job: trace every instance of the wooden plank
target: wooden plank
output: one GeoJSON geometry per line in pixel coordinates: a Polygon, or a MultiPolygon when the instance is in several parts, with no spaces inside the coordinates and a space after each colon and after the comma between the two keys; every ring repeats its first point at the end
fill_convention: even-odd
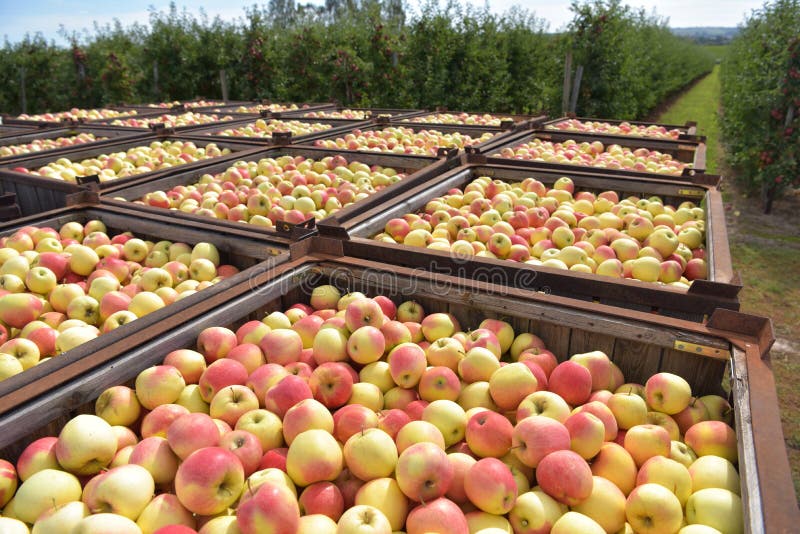
{"type": "Polygon", "coordinates": [[[662,349],[660,347],[644,342],[621,339],[617,339],[613,353],[608,354],[612,360],[622,371],[626,382],[644,383],[648,378],[659,371],[660,367],[662,349]]]}
{"type": "Polygon", "coordinates": [[[560,362],[569,359],[570,353],[569,349],[571,340],[572,329],[566,326],[538,320],[531,320],[531,332],[537,335],[545,342],[546,348],[552,352],[560,362]]]}
{"type": "Polygon", "coordinates": [[[609,356],[613,354],[616,337],[607,333],[574,329],[571,335],[568,358],[575,354],[590,352],[596,350],[600,350],[609,356]]]}

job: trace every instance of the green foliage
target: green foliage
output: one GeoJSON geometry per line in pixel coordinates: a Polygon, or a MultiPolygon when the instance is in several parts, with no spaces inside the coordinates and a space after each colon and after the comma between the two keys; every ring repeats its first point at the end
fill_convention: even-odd
{"type": "Polygon", "coordinates": [[[565,34],[547,34],[544,22],[522,8],[514,8],[501,15],[454,0],[425,0],[413,14],[405,12],[402,0],[327,0],[322,7],[288,0],[275,0],[246,8],[242,17],[232,22],[192,15],[172,4],[165,11],[151,10],[149,26],[96,25],[93,33],[62,35],[71,45],[63,49],[37,36],[0,49],[0,65],[11,82],[0,88],[0,109],[12,113],[20,112],[19,71],[25,66],[29,112],[135,102],[221,97],[220,71],[225,69],[231,100],[267,99],[278,102],[335,102],[353,106],[433,108],[560,115],[565,53],[571,49],[578,63],[586,67],[579,103],[582,114],[625,118],[642,117],[668,93],[684,85],[710,64],[694,45],[671,36],[661,22],[620,6],[618,1],[574,4],[575,19],[565,34]],[[701,57],[689,68],[692,56],[701,57]]]}
{"type": "Polygon", "coordinates": [[[582,4],[573,0],[572,9],[575,14],[570,27],[570,48],[573,54],[573,64],[584,66],[577,111],[579,115],[625,119],[633,119],[644,116],[667,96],[681,89],[690,81],[710,71],[714,60],[707,51],[671,33],[663,20],[646,14],[644,9],[635,10],[617,0],[593,0],[582,4]]]}
{"type": "Polygon", "coordinates": [[[800,134],[800,34],[800,2],[796,0],[777,0],[752,13],[747,20],[738,37],[734,40],[722,65],[721,79],[723,112],[721,126],[724,141],[727,146],[728,158],[742,183],[752,191],[761,191],[768,211],[772,199],[784,191],[789,184],[800,185],[800,134]]]}

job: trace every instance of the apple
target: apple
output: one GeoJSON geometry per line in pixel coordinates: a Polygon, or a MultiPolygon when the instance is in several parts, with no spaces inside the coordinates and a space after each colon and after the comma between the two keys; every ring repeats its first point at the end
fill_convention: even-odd
{"type": "Polygon", "coordinates": [[[222,512],[237,500],[244,486],[244,472],[238,457],[229,450],[219,447],[205,447],[195,451],[182,461],[176,473],[174,484],[176,494],[181,504],[189,511],[201,515],[213,515],[222,512]]]}
{"type": "Polygon", "coordinates": [[[141,420],[141,428],[140,433],[142,437],[146,437],[157,436],[166,437],[166,432],[171,424],[182,415],[190,413],[187,408],[177,404],[166,404],[158,406],[154,409],[146,414],[141,420]]]}
{"type": "Polygon", "coordinates": [[[0,296],[0,319],[4,324],[12,327],[21,329],[27,324],[37,319],[44,310],[43,302],[34,295],[26,293],[13,293],[0,296]]]}
{"type": "Polygon", "coordinates": [[[378,508],[368,505],[356,505],[346,510],[342,515],[337,523],[337,534],[357,533],[370,534],[391,534],[392,532],[390,523],[388,519],[378,508]]]}
{"type": "Polygon", "coordinates": [[[237,385],[244,385],[248,378],[248,373],[246,367],[238,361],[226,358],[222,358],[214,361],[202,372],[198,381],[202,398],[205,402],[210,403],[217,393],[230,386],[237,385]]]}
{"type": "Polygon", "coordinates": [[[383,356],[386,345],[386,341],[382,331],[373,326],[367,325],[359,328],[352,332],[347,342],[347,354],[353,361],[359,364],[368,364],[377,361],[383,356]]]}
{"type": "Polygon", "coordinates": [[[188,528],[188,532],[193,532],[196,527],[196,521],[192,514],[184,507],[180,503],[176,495],[169,493],[161,493],[153,498],[142,511],[137,520],[137,525],[141,528],[143,533],[151,533],[168,534],[169,529],[175,529],[174,534],[180,534],[180,527],[188,528]]]}
{"type": "Polygon", "coordinates": [[[482,510],[491,514],[500,515],[506,514],[513,508],[517,495],[517,486],[509,467],[497,458],[482,458],[469,468],[464,477],[464,486],[467,496],[472,503],[482,510]]]}
{"type": "Polygon", "coordinates": [[[427,361],[424,350],[419,345],[412,343],[404,343],[395,347],[387,356],[387,361],[390,367],[390,372],[395,383],[399,386],[405,388],[412,388],[417,385],[425,370],[427,361]]]}
{"type": "Polygon", "coordinates": [[[126,386],[114,386],[107,389],[99,396],[95,402],[95,414],[105,420],[111,425],[131,426],[138,419],[141,412],[141,405],[134,391],[130,388],[126,386]]]}
{"type": "Polygon", "coordinates": [[[147,368],[138,374],[135,383],[136,395],[141,405],[146,409],[151,410],[160,405],[172,403],[177,399],[186,384],[179,370],[171,365],[158,365],[147,368]]]}
{"type": "Polygon", "coordinates": [[[437,445],[427,442],[422,442],[411,445],[400,453],[396,467],[395,476],[401,490],[409,499],[419,502],[429,502],[444,495],[452,483],[454,476],[454,468],[447,458],[447,454],[437,445]]]}
{"type": "Polygon", "coordinates": [[[414,301],[405,301],[397,306],[396,319],[399,321],[404,323],[409,322],[421,323],[425,315],[424,308],[418,303],[414,301]]]}
{"type": "Polygon", "coordinates": [[[515,362],[499,368],[493,372],[489,380],[490,392],[493,400],[501,410],[508,411],[516,410],[522,400],[528,395],[538,390],[538,381],[529,367],[522,362],[515,362]]]}
{"type": "Polygon", "coordinates": [[[682,441],[673,441],[671,442],[670,453],[670,458],[679,462],[688,467],[697,459],[696,453],[682,441]]]}
{"type": "Polygon", "coordinates": [[[238,457],[241,463],[246,477],[257,471],[263,454],[261,443],[257,436],[245,430],[237,429],[229,432],[221,436],[219,443],[220,447],[231,451],[238,457]]]}
{"type": "Polygon", "coordinates": [[[559,517],[553,525],[551,532],[553,534],[566,534],[579,532],[583,534],[601,534],[607,531],[597,521],[586,515],[576,511],[570,511],[559,517]]]}
{"type": "Polygon", "coordinates": [[[324,328],[323,326],[314,338],[312,349],[313,358],[318,365],[328,362],[346,361],[348,357],[348,338],[343,332],[336,328],[324,328]]]}
{"type": "Polygon", "coordinates": [[[78,479],[72,474],[56,469],[44,469],[33,474],[20,485],[13,499],[14,507],[14,512],[18,519],[30,524],[34,523],[41,514],[52,508],[74,501],[81,501],[82,488],[78,479]]]}
{"type": "Polygon", "coordinates": [[[337,486],[331,482],[325,481],[312,484],[305,488],[302,492],[298,500],[302,516],[318,514],[324,515],[334,521],[338,521],[344,510],[344,499],[341,492],[337,486]]]}
{"type": "Polygon", "coordinates": [[[283,377],[274,385],[267,390],[265,397],[265,405],[266,409],[281,417],[285,414],[287,410],[302,400],[313,398],[313,394],[306,379],[290,374],[283,377]]]}
{"type": "Polygon", "coordinates": [[[107,532],[113,532],[116,534],[138,534],[142,531],[138,525],[132,520],[124,516],[113,513],[101,513],[89,515],[81,520],[73,527],[72,534],[99,534],[107,532]]]}
{"type": "Polygon", "coordinates": [[[660,456],[656,456],[651,458],[642,465],[637,476],[637,485],[652,483],[660,484],[674,493],[683,507],[684,507],[689,496],[692,492],[692,481],[691,476],[686,466],[676,461],[666,457],[660,456]]]}
{"type": "Polygon", "coordinates": [[[17,473],[13,464],[5,460],[0,460],[0,507],[4,507],[12,498],[17,489],[18,481],[17,473]]]}
{"type": "Polygon", "coordinates": [[[243,534],[256,534],[266,532],[277,534],[295,534],[298,530],[300,518],[300,510],[297,500],[290,490],[280,483],[270,482],[265,482],[236,509],[236,524],[243,534]]]}
{"type": "Polygon", "coordinates": [[[163,364],[172,366],[178,369],[186,384],[197,384],[203,371],[207,368],[205,357],[199,352],[189,349],[178,349],[167,354],[164,359],[163,364]]]}
{"type": "Polygon", "coordinates": [[[70,534],[79,522],[90,513],[87,506],[82,501],[73,501],[62,505],[57,508],[52,507],[43,513],[38,517],[31,530],[31,534],[43,534],[47,533],[58,534],[70,534]]]}
{"type": "Polygon", "coordinates": [[[440,497],[431,502],[424,502],[410,511],[406,523],[406,533],[411,534],[440,533],[467,534],[471,531],[465,514],[454,502],[444,497],[440,497]]]}
{"type": "Polygon", "coordinates": [[[684,439],[685,443],[700,457],[708,455],[715,455],[726,459],[735,464],[738,460],[738,448],[736,434],[732,427],[720,421],[702,421],[694,425],[687,430],[684,439]]]}
{"type": "Polygon", "coordinates": [[[556,420],[542,415],[532,415],[518,421],[512,435],[512,450],[518,459],[526,466],[536,468],[543,459],[552,452],[560,450],[570,450],[570,437],[569,430],[563,424],[556,420]]]}
{"type": "Polygon", "coordinates": [[[231,349],[237,345],[238,341],[236,334],[229,329],[222,327],[209,327],[200,332],[197,338],[197,350],[205,356],[207,364],[226,357],[231,349]]]}
{"type": "Polygon", "coordinates": [[[661,412],[655,411],[650,411],[647,415],[647,423],[659,426],[667,430],[671,440],[680,440],[680,431],[678,426],[674,419],[671,416],[661,412]]]}
{"type": "Polygon", "coordinates": [[[458,330],[453,317],[446,313],[432,313],[422,318],[421,325],[422,331],[424,336],[427,341],[432,343],[438,339],[450,337],[458,330]]]}
{"type": "Polygon", "coordinates": [[[62,468],[74,474],[81,475],[89,475],[97,473],[111,462],[117,450],[117,440],[111,425],[101,418],[93,415],[82,414],[73,418],[62,427],[55,446],[55,451],[58,461],[62,468]]]}
{"type": "Polygon", "coordinates": [[[394,472],[398,459],[398,452],[397,447],[391,436],[379,428],[370,428],[354,434],[345,442],[343,449],[344,460],[347,467],[352,474],[362,480],[367,481],[390,476],[394,472]]]}
{"type": "Polygon", "coordinates": [[[466,352],[464,346],[458,341],[450,337],[444,337],[438,339],[430,344],[426,351],[426,356],[428,364],[432,366],[442,366],[447,367],[454,371],[457,371],[459,362],[464,358],[466,352]]]}
{"type": "Polygon", "coordinates": [[[29,369],[39,363],[40,359],[40,352],[38,346],[31,340],[23,338],[14,338],[0,345],[0,353],[10,355],[18,360],[23,370],[29,369]]]}
{"type": "Polygon", "coordinates": [[[143,291],[135,294],[132,298],[128,308],[128,311],[132,312],[137,317],[141,318],[162,308],[166,305],[157,293],[143,291]]]}
{"type": "Polygon", "coordinates": [[[296,534],[336,534],[337,525],[336,522],[327,516],[320,514],[312,514],[301,516],[299,519],[296,534]]]}
{"type": "Polygon", "coordinates": [[[559,395],[568,403],[574,406],[584,404],[588,399],[591,394],[592,388],[592,376],[589,370],[585,367],[573,361],[566,361],[560,363],[553,371],[548,378],[548,386],[549,390],[559,395]]]}
{"type": "Polygon", "coordinates": [[[552,527],[561,516],[568,512],[567,506],[560,503],[548,495],[539,488],[534,488],[533,490],[520,494],[517,498],[514,506],[507,516],[516,534],[542,534],[551,532],[552,527]]]}
{"type": "Polygon", "coordinates": [[[405,526],[409,508],[408,498],[403,494],[396,480],[388,478],[378,478],[367,482],[359,488],[355,496],[354,505],[368,505],[379,509],[388,519],[393,531],[399,531],[405,526]]]}
{"type": "Polygon", "coordinates": [[[320,402],[312,398],[302,400],[287,410],[283,418],[282,425],[283,435],[287,444],[291,445],[295,437],[302,432],[314,428],[324,430],[333,434],[334,426],[334,420],[332,415],[328,409],[320,402]]]}
{"type": "Polygon", "coordinates": [[[591,469],[584,459],[571,450],[557,450],[544,456],[536,467],[536,479],[543,491],[558,501],[569,506],[574,506],[588,498],[591,494],[593,486],[593,478],[591,469]]]}
{"type": "Polygon", "coordinates": [[[743,521],[743,509],[741,499],[738,495],[728,490],[719,488],[706,488],[695,492],[689,498],[686,504],[686,520],[688,524],[700,524],[714,528],[721,532],[738,534],[745,532],[743,521]]]}
{"type": "Polygon", "coordinates": [[[708,410],[709,419],[723,422],[729,425],[733,425],[733,421],[732,417],[733,411],[731,406],[726,399],[717,395],[707,395],[698,398],[708,410]]]}
{"type": "Polygon", "coordinates": [[[341,296],[340,291],[335,286],[329,285],[321,285],[315,287],[312,291],[310,302],[311,306],[316,310],[335,308],[341,296]]]}
{"type": "Polygon", "coordinates": [[[202,448],[218,446],[220,435],[216,425],[209,415],[201,413],[190,413],[181,416],[170,424],[166,433],[166,438],[171,448],[180,459],[185,459],[193,452],[202,448]]]}
{"type": "Polygon", "coordinates": [[[456,401],[461,393],[461,384],[458,377],[455,372],[448,367],[440,366],[429,367],[424,371],[422,376],[418,385],[418,389],[421,399],[430,402],[437,400],[447,400],[456,401]]]}
{"type": "Polygon", "coordinates": [[[497,358],[490,350],[480,347],[475,347],[468,352],[465,356],[458,364],[458,372],[463,381],[470,383],[482,381],[489,382],[491,375],[501,367],[500,363],[497,358]]]}
{"type": "Polygon", "coordinates": [[[55,450],[55,446],[58,440],[57,437],[50,436],[37,439],[26,446],[17,459],[16,468],[17,475],[21,481],[25,481],[35,473],[44,469],[61,469],[56,456],[55,450]]]}
{"type": "Polygon", "coordinates": [[[668,414],[677,414],[686,408],[691,400],[691,390],[690,386],[686,380],[679,376],[672,373],[661,372],[653,375],[648,379],[645,385],[645,395],[648,406],[655,410],[668,414]]]}
{"type": "Polygon", "coordinates": [[[44,295],[46,295],[56,287],[58,283],[56,276],[51,270],[44,267],[32,267],[26,275],[25,284],[30,291],[44,295]]]}
{"type": "Polygon", "coordinates": [[[718,456],[710,455],[697,458],[687,467],[691,478],[691,492],[693,493],[705,488],[720,488],[728,490],[738,495],[741,495],[741,487],[739,475],[734,465],[726,459],[718,456]]]}
{"type": "MultiPolygon", "coordinates": [[[[615,439],[618,433],[618,425],[613,413],[607,405],[600,401],[594,400],[587,403],[576,408],[572,413],[585,412],[590,413],[602,421],[604,428],[604,441],[611,441],[615,439]]],[[[611,393],[607,391],[609,399],[611,397],[611,393]]]]}
{"type": "Polygon", "coordinates": [[[354,380],[347,368],[346,364],[338,362],[327,362],[320,365],[314,369],[308,381],[309,386],[315,399],[319,400],[324,406],[330,409],[334,409],[346,404],[352,393],[354,380]]]}
{"type": "Polygon", "coordinates": [[[638,395],[631,393],[614,393],[608,400],[607,405],[613,414],[620,430],[627,430],[641,424],[645,424],[647,420],[647,405],[643,398],[638,395]]]}
{"type": "Polygon", "coordinates": [[[264,335],[259,344],[259,346],[263,352],[268,363],[276,363],[281,365],[285,365],[289,363],[299,361],[301,353],[303,349],[303,341],[300,335],[294,330],[281,328],[276,328],[264,335]]]}
{"type": "Polygon", "coordinates": [[[516,412],[516,420],[521,421],[526,418],[533,415],[539,415],[547,417],[563,423],[570,416],[570,408],[566,401],[556,393],[549,391],[537,391],[530,394],[521,401],[516,412]]]}
{"type": "Polygon", "coordinates": [[[315,482],[334,480],[342,472],[344,460],[342,450],[333,436],[329,432],[319,429],[311,429],[300,433],[295,437],[290,446],[286,458],[286,464],[287,472],[294,482],[302,487],[315,482]]]}
{"type": "Polygon", "coordinates": [[[635,425],[626,432],[624,439],[624,447],[632,456],[638,467],[640,467],[649,459],[656,456],[660,456],[669,457],[671,445],[669,433],[662,427],[650,424],[635,425]]]}
{"type": "Polygon", "coordinates": [[[488,457],[501,458],[511,450],[514,428],[508,419],[499,413],[487,410],[482,410],[470,417],[466,425],[465,434],[466,441],[471,451],[480,457],[488,457]]]}
{"type": "Polygon", "coordinates": [[[90,513],[114,513],[132,520],[136,520],[147,505],[152,500],[155,487],[154,479],[146,468],[136,464],[130,464],[112,468],[95,476],[87,482],[84,488],[82,499],[89,509],[90,513]]]}
{"type": "Polygon", "coordinates": [[[570,416],[563,424],[569,432],[570,438],[570,448],[575,452],[585,459],[589,460],[597,455],[605,440],[605,427],[602,421],[598,417],[587,411],[578,411],[570,416]]]}
{"type": "Polygon", "coordinates": [[[232,384],[221,389],[214,395],[209,404],[209,413],[212,418],[221,420],[233,427],[243,414],[259,407],[259,401],[254,392],[246,386],[241,384],[232,384]]]}
{"type": "Polygon", "coordinates": [[[626,519],[636,532],[676,532],[680,529],[683,518],[683,510],[678,499],[670,490],[658,484],[648,483],[636,487],[628,496],[626,504],[626,519]]]}

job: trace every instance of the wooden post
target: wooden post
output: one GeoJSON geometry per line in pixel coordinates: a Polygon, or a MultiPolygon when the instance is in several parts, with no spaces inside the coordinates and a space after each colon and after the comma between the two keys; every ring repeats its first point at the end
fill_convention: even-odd
{"type": "Polygon", "coordinates": [[[227,76],[225,69],[221,69],[219,72],[220,81],[222,96],[222,100],[227,102],[229,99],[228,85],[227,76]]]}
{"type": "Polygon", "coordinates": [[[567,52],[565,59],[564,80],[563,84],[562,105],[562,116],[567,113],[570,100],[571,75],[572,61],[572,56],[571,52],[567,52]]]}
{"type": "Polygon", "coordinates": [[[26,95],[25,72],[25,68],[21,66],[20,71],[20,87],[21,109],[22,113],[27,113],[27,100],[26,95]]]}
{"type": "Polygon", "coordinates": [[[576,110],[577,102],[583,71],[583,66],[579,65],[576,70],[576,73],[572,90],[570,105],[570,112],[575,114],[576,110]]]}

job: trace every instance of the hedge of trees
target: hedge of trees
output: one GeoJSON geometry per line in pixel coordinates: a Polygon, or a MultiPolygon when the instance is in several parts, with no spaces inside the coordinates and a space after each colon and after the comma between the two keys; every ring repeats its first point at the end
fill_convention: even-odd
{"type": "Polygon", "coordinates": [[[723,110],[721,117],[721,130],[726,147],[728,163],[736,170],[736,176],[752,192],[761,192],[765,211],[769,212],[774,199],[790,186],[800,186],[800,70],[800,0],[777,0],[752,13],[731,46],[721,71],[721,94],[723,110]]]}
{"type": "Polygon", "coordinates": [[[151,11],[149,24],[96,26],[90,34],[63,33],[71,45],[65,48],[34,34],[17,43],[6,42],[0,51],[0,68],[7,82],[0,86],[0,111],[13,114],[21,111],[23,76],[28,113],[109,104],[222,96],[220,70],[225,70],[230,99],[266,98],[275,101],[334,101],[353,106],[431,107],[525,113],[542,112],[561,114],[565,55],[572,52],[574,65],[585,66],[577,108],[578,114],[633,119],[645,116],[662,98],[710,69],[714,60],[700,48],[670,33],[663,19],[621,5],[619,0],[595,0],[572,3],[573,20],[563,33],[547,33],[544,21],[524,9],[512,9],[501,15],[455,1],[426,1],[413,12],[405,10],[403,0],[328,0],[324,6],[300,5],[292,0],[271,0],[266,6],[246,8],[242,17],[232,22],[192,15],[173,6],[167,11],[151,11]]]}

